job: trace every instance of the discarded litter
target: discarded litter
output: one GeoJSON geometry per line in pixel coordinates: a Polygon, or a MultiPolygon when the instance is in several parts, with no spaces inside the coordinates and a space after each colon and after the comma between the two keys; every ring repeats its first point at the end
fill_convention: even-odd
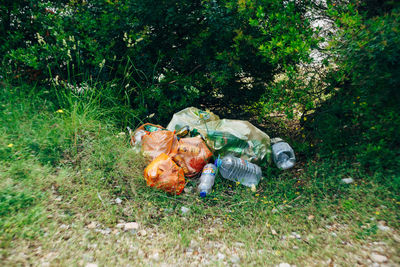
{"type": "Polygon", "coordinates": [[[211,163],[206,165],[205,166],[200,177],[200,183],[198,187],[198,192],[199,190],[200,197],[205,197],[210,193],[212,188],[214,184],[217,168],[214,164],[211,163]]]}
{"type": "Polygon", "coordinates": [[[261,168],[255,164],[250,163],[247,161],[230,155],[221,159],[217,159],[214,164],[218,167],[222,177],[235,182],[239,182],[244,185],[250,187],[258,185],[260,181],[262,174],[261,168]]]}
{"type": "Polygon", "coordinates": [[[179,112],[175,113],[167,128],[158,125],[147,123],[139,127],[133,132],[128,128],[131,139],[131,144],[136,152],[141,152],[150,164],[144,169],[144,176],[148,186],[157,188],[176,195],[181,194],[186,184],[185,178],[196,178],[202,172],[198,189],[200,196],[204,197],[211,192],[218,170],[223,178],[251,187],[254,192],[262,177],[262,171],[260,167],[265,168],[270,164],[272,157],[277,167],[283,170],[293,167],[295,163],[295,155],[293,149],[283,140],[275,138],[271,152],[271,141],[268,135],[247,121],[238,120],[222,119],[210,111],[204,111],[193,107],[189,107],[179,112]],[[215,165],[210,163],[215,160],[215,165]]]}
{"type": "Polygon", "coordinates": [[[275,138],[275,142],[272,146],[272,149],[273,159],[276,165],[279,169],[285,170],[291,168],[295,165],[295,155],[293,150],[288,143],[284,142],[283,140],[279,138],[275,138]]]}

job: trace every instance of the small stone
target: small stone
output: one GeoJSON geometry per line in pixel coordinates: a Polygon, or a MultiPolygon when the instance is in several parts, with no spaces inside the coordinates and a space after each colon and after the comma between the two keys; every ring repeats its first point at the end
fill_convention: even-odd
{"type": "Polygon", "coordinates": [[[139,224],[135,222],[128,222],[130,223],[126,223],[124,226],[124,231],[137,230],[139,228],[139,224]]]}
{"type": "Polygon", "coordinates": [[[291,236],[297,239],[301,239],[301,236],[295,232],[293,232],[292,231],[291,236]]]}
{"type": "Polygon", "coordinates": [[[379,263],[383,263],[387,261],[389,259],[386,256],[375,253],[373,253],[370,255],[370,259],[374,262],[379,263]]]}
{"type": "Polygon", "coordinates": [[[62,196],[57,196],[59,197],[55,198],[55,201],[61,201],[62,200],[62,196]]]}
{"type": "Polygon", "coordinates": [[[86,228],[93,229],[97,227],[97,223],[96,222],[92,222],[86,226],[88,227],[86,228]]]}
{"type": "Polygon", "coordinates": [[[153,253],[150,257],[150,259],[154,260],[155,261],[159,261],[160,260],[160,256],[158,252],[153,253]]]}
{"type": "Polygon", "coordinates": [[[275,208],[273,208],[272,211],[272,213],[277,213],[279,211],[275,208]]]}
{"type": "Polygon", "coordinates": [[[378,226],[377,226],[379,230],[386,232],[386,231],[390,231],[391,230],[390,227],[384,225],[378,224],[378,226]]]}
{"type": "Polygon", "coordinates": [[[193,188],[191,187],[185,187],[184,190],[184,192],[188,194],[192,192],[193,190],[193,188]]]}
{"type": "Polygon", "coordinates": [[[119,223],[114,227],[121,229],[125,227],[125,223],[119,223]]]}
{"type": "Polygon", "coordinates": [[[190,209],[186,207],[182,206],[181,209],[182,214],[184,215],[190,212],[190,209]]]}
{"type": "Polygon", "coordinates": [[[236,255],[232,255],[234,256],[231,256],[230,261],[235,264],[239,263],[240,261],[240,257],[236,255]]]}
{"type": "Polygon", "coordinates": [[[239,242],[235,242],[235,246],[239,247],[243,247],[246,245],[243,243],[239,242]]]}
{"type": "Polygon", "coordinates": [[[86,267],[97,267],[99,266],[95,263],[89,263],[84,266],[86,267]]]}
{"type": "Polygon", "coordinates": [[[308,220],[312,220],[316,217],[314,215],[310,215],[307,217],[308,220]]]}
{"type": "Polygon", "coordinates": [[[330,234],[334,237],[337,237],[337,234],[333,232],[333,233],[330,234]]]}
{"type": "Polygon", "coordinates": [[[146,236],[147,234],[146,230],[140,230],[138,233],[139,236],[146,236]]]}
{"type": "Polygon", "coordinates": [[[271,228],[271,234],[273,235],[277,235],[277,232],[275,230],[271,228]]]}
{"type": "Polygon", "coordinates": [[[281,263],[277,266],[280,267],[291,267],[291,265],[287,263],[281,263]]]}
{"type": "Polygon", "coordinates": [[[218,260],[224,260],[225,259],[225,255],[219,252],[218,252],[217,256],[218,260]]]}
{"type": "Polygon", "coordinates": [[[119,198],[116,198],[115,201],[116,204],[121,204],[122,202],[123,201],[119,198]]]}
{"type": "Polygon", "coordinates": [[[300,248],[298,246],[294,246],[292,247],[294,250],[298,250],[300,248]]]}
{"type": "Polygon", "coordinates": [[[344,178],[340,181],[342,181],[342,183],[349,184],[354,182],[354,179],[352,178],[344,178]]]}

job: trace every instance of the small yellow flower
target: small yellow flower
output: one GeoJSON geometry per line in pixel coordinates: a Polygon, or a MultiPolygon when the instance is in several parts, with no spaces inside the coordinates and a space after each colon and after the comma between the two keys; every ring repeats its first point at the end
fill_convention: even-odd
{"type": "Polygon", "coordinates": [[[237,180],[236,185],[239,185],[241,183],[238,181],[237,180]]]}
{"type": "Polygon", "coordinates": [[[305,136],[306,135],[302,134],[302,138],[305,138],[305,136]]]}
{"type": "Polygon", "coordinates": [[[357,99],[360,99],[360,96],[357,96],[357,99]]]}
{"type": "Polygon", "coordinates": [[[7,145],[7,147],[12,148],[14,145],[11,143],[7,145]]]}
{"type": "Polygon", "coordinates": [[[254,195],[258,197],[260,195],[261,194],[256,194],[254,195]]]}
{"type": "Polygon", "coordinates": [[[268,222],[266,226],[269,227],[271,226],[268,222]]]}
{"type": "Polygon", "coordinates": [[[315,145],[312,144],[309,146],[313,147],[315,145]]]}
{"type": "Polygon", "coordinates": [[[308,118],[304,117],[304,121],[308,120],[306,119],[308,118]]]}
{"type": "Polygon", "coordinates": [[[396,204],[400,205],[400,202],[398,201],[397,200],[396,204]]]}
{"type": "Polygon", "coordinates": [[[299,195],[300,195],[300,192],[297,192],[294,194],[299,195]]]}
{"type": "Polygon", "coordinates": [[[280,255],[280,251],[279,250],[275,252],[276,255],[280,255]]]}
{"type": "Polygon", "coordinates": [[[283,203],[286,203],[287,201],[288,200],[284,200],[283,203]]]}
{"type": "Polygon", "coordinates": [[[375,214],[378,215],[381,213],[378,211],[376,211],[375,214]]]}
{"type": "Polygon", "coordinates": [[[91,168],[87,168],[87,171],[90,172],[91,170],[91,168]]]}
{"type": "Polygon", "coordinates": [[[356,102],[353,102],[353,104],[356,104],[356,102]]]}
{"type": "Polygon", "coordinates": [[[217,198],[213,198],[213,200],[219,200],[217,198]]]}
{"type": "Polygon", "coordinates": [[[63,113],[65,112],[61,109],[60,109],[55,112],[57,113],[63,113]]]}

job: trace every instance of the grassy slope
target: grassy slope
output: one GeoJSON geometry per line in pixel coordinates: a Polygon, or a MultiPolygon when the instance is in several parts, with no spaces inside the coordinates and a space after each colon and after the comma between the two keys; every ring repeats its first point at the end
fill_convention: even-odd
{"type": "Polygon", "coordinates": [[[207,263],[218,265],[237,263],[241,265],[275,264],[285,262],[300,266],[333,263],[341,265],[367,264],[373,250],[389,258],[389,263],[400,264],[399,233],[399,177],[368,176],[354,164],[324,160],[303,162],[290,172],[279,172],[273,168],[268,170],[256,193],[246,188],[218,178],[212,196],[201,200],[194,191],[195,182],[188,182],[188,192],[176,197],[146,187],[142,174],[144,165],[141,159],[130,150],[126,137],[109,123],[98,119],[102,109],[83,103],[74,103],[62,113],[56,113],[57,108],[43,96],[39,98],[36,92],[18,88],[0,88],[0,260],[6,264],[84,265],[91,262],[103,265],[125,265],[165,263],[181,265],[207,263]],[[125,232],[115,226],[121,221],[139,223],[138,233],[125,232]],[[340,179],[351,176],[357,181],[349,185],[341,184],[340,179]],[[391,228],[387,232],[378,229],[378,221],[383,221],[391,228]],[[189,214],[181,215],[181,206],[190,208],[189,214]],[[121,204],[114,204],[117,197],[123,200],[121,204]],[[295,231],[301,238],[292,238],[295,231]]]}

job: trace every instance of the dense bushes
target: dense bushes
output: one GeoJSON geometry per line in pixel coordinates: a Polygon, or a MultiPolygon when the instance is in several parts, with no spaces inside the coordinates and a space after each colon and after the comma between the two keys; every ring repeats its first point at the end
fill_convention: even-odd
{"type": "Polygon", "coordinates": [[[332,11],[331,15],[335,17],[339,34],[331,44],[332,58],[336,66],[327,79],[330,98],[318,109],[312,124],[315,135],[324,143],[321,147],[326,154],[339,150],[355,155],[361,163],[372,170],[381,169],[395,169],[400,167],[400,139],[398,134],[400,130],[400,89],[400,33],[400,9],[393,8],[388,14],[384,9],[379,16],[371,16],[371,11],[376,14],[376,10],[370,10],[365,5],[358,8],[348,9],[346,13],[339,14],[332,11]]]}
{"type": "Polygon", "coordinates": [[[274,1],[161,1],[115,1],[96,0],[88,2],[69,1],[65,2],[23,1],[14,3],[14,8],[8,20],[2,20],[3,30],[2,34],[4,43],[1,49],[5,54],[4,63],[12,65],[19,75],[23,72],[27,79],[43,81],[49,77],[78,84],[91,78],[97,81],[113,81],[121,89],[118,93],[127,97],[140,118],[153,113],[159,114],[158,121],[166,120],[175,110],[189,105],[203,103],[237,107],[257,101],[264,92],[266,83],[271,81],[274,75],[302,61],[307,61],[310,49],[313,44],[312,35],[314,31],[305,15],[308,7],[308,1],[282,3],[274,1]],[[30,17],[14,25],[22,17],[30,17]]]}

